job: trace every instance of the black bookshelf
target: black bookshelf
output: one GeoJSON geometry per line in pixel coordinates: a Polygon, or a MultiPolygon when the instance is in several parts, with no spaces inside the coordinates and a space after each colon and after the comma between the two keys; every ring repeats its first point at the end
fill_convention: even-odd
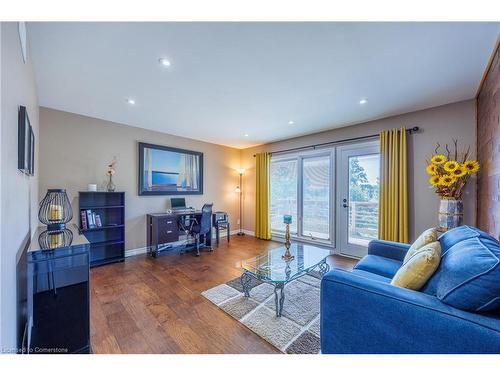
{"type": "Polygon", "coordinates": [[[86,192],[79,192],[79,215],[80,229],[90,243],[90,267],[123,261],[125,253],[125,192],[86,192]],[[93,220],[89,220],[89,216],[92,217],[99,215],[101,225],[91,225],[93,220]],[[85,219],[87,224],[85,227],[82,216],[82,212],[85,212],[85,219]]]}

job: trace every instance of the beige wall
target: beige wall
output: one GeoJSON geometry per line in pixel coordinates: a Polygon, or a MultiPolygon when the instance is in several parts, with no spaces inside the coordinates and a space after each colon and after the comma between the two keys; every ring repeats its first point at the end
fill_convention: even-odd
{"type": "Polygon", "coordinates": [[[237,228],[236,222],[238,216],[237,195],[233,191],[238,183],[238,176],[234,169],[239,167],[240,157],[240,150],[110,122],[88,117],[41,107],[40,112],[40,183],[39,192],[42,197],[48,188],[66,188],[75,213],[75,221],[78,216],[78,191],[86,191],[88,183],[97,183],[103,189],[107,180],[105,174],[107,165],[115,155],[118,161],[114,179],[118,191],[126,191],[126,250],[146,246],[146,214],[165,211],[169,204],[169,196],[138,196],[138,141],[204,152],[204,195],[185,196],[187,204],[199,209],[206,202],[214,202],[214,210],[221,210],[229,212],[233,229],[237,228]]]}
{"type": "MultiPolygon", "coordinates": [[[[452,142],[452,138],[458,139],[460,144],[470,144],[473,150],[475,143],[475,105],[473,100],[470,100],[429,109],[346,127],[288,140],[246,149],[242,151],[242,166],[247,169],[244,184],[244,206],[243,223],[245,230],[254,231],[254,208],[255,162],[253,156],[256,152],[267,151],[274,151],[361,136],[375,134],[384,129],[406,126],[408,128],[418,125],[421,129],[420,133],[409,136],[408,150],[409,170],[409,210],[410,240],[427,228],[437,224],[438,197],[428,185],[428,177],[425,171],[425,161],[434,150],[436,142],[443,144],[452,142]]],[[[475,224],[475,179],[468,184],[464,197],[465,223],[475,224]]]]}
{"type": "Polygon", "coordinates": [[[33,66],[28,51],[28,63],[23,63],[18,31],[18,24],[13,22],[1,23],[1,68],[0,72],[1,86],[1,146],[1,222],[0,229],[1,233],[0,264],[0,349],[9,350],[16,347],[16,310],[17,306],[16,291],[16,267],[17,255],[25,246],[32,233],[32,229],[37,226],[38,184],[38,160],[35,160],[35,177],[29,177],[17,170],[18,109],[20,105],[26,106],[36,139],[35,150],[36,158],[39,154],[38,139],[38,103],[33,66]]]}

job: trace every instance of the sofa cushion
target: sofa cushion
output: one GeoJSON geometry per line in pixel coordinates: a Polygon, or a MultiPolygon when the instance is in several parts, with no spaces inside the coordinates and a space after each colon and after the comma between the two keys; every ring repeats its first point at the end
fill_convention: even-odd
{"type": "MultiPolygon", "coordinates": [[[[437,237],[441,245],[441,256],[444,257],[448,250],[456,244],[467,239],[479,237],[480,238],[486,238],[495,241],[493,237],[486,233],[474,227],[465,225],[450,230],[437,237]]],[[[437,291],[437,283],[441,276],[440,273],[442,268],[441,264],[434,276],[429,280],[421,291],[427,294],[436,295],[437,291]]]]}
{"type": "Polygon", "coordinates": [[[442,252],[443,257],[447,250],[459,242],[471,238],[477,237],[490,239],[495,240],[492,236],[483,231],[471,226],[464,225],[450,230],[446,232],[439,236],[438,240],[440,241],[442,252]]]}
{"type": "Polygon", "coordinates": [[[437,228],[429,228],[422,233],[414,242],[410,247],[408,251],[405,256],[403,263],[407,262],[416,252],[424,246],[436,241],[438,236],[437,228]]]}
{"type": "Polygon", "coordinates": [[[371,280],[383,282],[389,284],[391,281],[391,279],[374,273],[358,269],[353,269],[352,272],[353,273],[371,280]]]}
{"type": "Polygon", "coordinates": [[[403,262],[403,264],[392,279],[391,284],[397,286],[414,290],[420,290],[427,281],[434,273],[438,267],[441,257],[441,249],[439,241],[435,241],[420,248],[408,259],[403,262]]]}
{"type": "Polygon", "coordinates": [[[442,248],[442,259],[437,271],[424,288],[424,293],[433,294],[443,302],[457,308],[474,312],[480,312],[491,311],[500,309],[500,245],[498,241],[484,232],[471,227],[459,227],[444,234],[439,238],[442,248]]]}
{"type": "Polygon", "coordinates": [[[374,255],[367,255],[358,262],[354,268],[357,269],[362,270],[376,274],[391,279],[396,273],[401,266],[402,262],[388,258],[380,256],[374,255]]]}

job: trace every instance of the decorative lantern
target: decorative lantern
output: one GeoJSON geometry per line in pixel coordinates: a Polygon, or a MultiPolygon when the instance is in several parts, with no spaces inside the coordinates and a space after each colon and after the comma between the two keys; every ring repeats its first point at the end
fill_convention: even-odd
{"type": "Polygon", "coordinates": [[[56,232],[65,230],[65,224],[72,220],[73,215],[71,206],[65,189],[48,189],[46,195],[40,204],[38,216],[41,223],[47,225],[47,232],[56,232]]]}

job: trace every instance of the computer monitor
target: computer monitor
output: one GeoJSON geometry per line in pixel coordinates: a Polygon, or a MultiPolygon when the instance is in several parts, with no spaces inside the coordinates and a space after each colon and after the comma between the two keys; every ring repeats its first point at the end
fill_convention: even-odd
{"type": "Polygon", "coordinates": [[[186,207],[186,205],[185,198],[171,198],[171,207],[173,210],[180,209],[185,209],[186,207]]]}

